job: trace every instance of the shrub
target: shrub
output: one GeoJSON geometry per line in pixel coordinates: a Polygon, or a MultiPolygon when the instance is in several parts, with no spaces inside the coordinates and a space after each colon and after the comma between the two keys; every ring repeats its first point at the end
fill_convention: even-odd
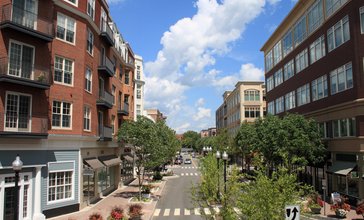
{"type": "Polygon", "coordinates": [[[111,212],[110,216],[111,218],[109,219],[114,220],[123,220],[124,218],[124,212],[123,214],[124,210],[120,207],[114,207],[111,212]]]}
{"type": "Polygon", "coordinates": [[[89,216],[89,220],[103,220],[102,216],[98,213],[94,213],[89,216]]]}
{"type": "Polygon", "coordinates": [[[152,186],[150,185],[143,185],[141,189],[143,194],[147,194],[151,193],[152,186]]]}
{"type": "Polygon", "coordinates": [[[153,177],[153,180],[156,181],[162,180],[163,177],[159,171],[155,172],[155,173],[153,177]]]}
{"type": "Polygon", "coordinates": [[[129,211],[128,213],[131,218],[134,217],[139,217],[143,215],[142,210],[142,206],[138,204],[134,204],[129,206],[129,211]]]}

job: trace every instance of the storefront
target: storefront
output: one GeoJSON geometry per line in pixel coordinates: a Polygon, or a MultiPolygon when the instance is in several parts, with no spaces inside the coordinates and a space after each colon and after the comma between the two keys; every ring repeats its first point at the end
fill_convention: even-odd
{"type": "Polygon", "coordinates": [[[134,180],[134,160],[132,156],[128,155],[125,155],[121,158],[123,158],[122,162],[121,173],[121,177],[123,184],[128,184],[132,181],[134,180]]]}

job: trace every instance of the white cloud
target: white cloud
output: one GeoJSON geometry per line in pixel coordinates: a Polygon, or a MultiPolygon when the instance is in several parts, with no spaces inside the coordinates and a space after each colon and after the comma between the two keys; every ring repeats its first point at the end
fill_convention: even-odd
{"type": "Polygon", "coordinates": [[[264,70],[257,68],[252,64],[250,63],[248,64],[243,64],[241,67],[240,72],[241,80],[246,81],[262,81],[264,78],[264,70]]]}
{"type": "Polygon", "coordinates": [[[198,107],[202,107],[205,103],[205,102],[204,98],[199,98],[196,102],[195,106],[198,107]]]}
{"type": "Polygon", "coordinates": [[[204,108],[203,106],[195,103],[188,106],[185,95],[186,91],[196,86],[203,87],[208,86],[222,88],[234,86],[237,81],[245,79],[258,80],[261,76],[261,71],[252,64],[248,64],[242,65],[241,71],[230,75],[224,75],[218,70],[214,68],[217,56],[224,56],[230,51],[233,42],[240,38],[246,27],[250,22],[263,12],[263,7],[268,3],[272,5],[277,4],[280,0],[198,0],[195,4],[198,12],[190,18],[182,18],[169,28],[163,35],[161,39],[162,48],[158,53],[154,61],[145,63],[146,83],[146,108],[153,107],[158,108],[165,113],[168,117],[167,121],[171,127],[175,128],[178,132],[182,132],[186,129],[195,129],[197,128],[204,129],[200,126],[214,126],[213,116],[211,116],[211,109],[204,108]],[[188,127],[186,121],[190,122],[188,127]]]}
{"type": "Polygon", "coordinates": [[[108,4],[112,5],[113,4],[117,4],[122,2],[126,0],[107,0],[108,4]]]}

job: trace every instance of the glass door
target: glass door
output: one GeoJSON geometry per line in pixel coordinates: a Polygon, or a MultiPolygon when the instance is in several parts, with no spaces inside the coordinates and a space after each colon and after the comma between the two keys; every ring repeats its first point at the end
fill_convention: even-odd
{"type": "Polygon", "coordinates": [[[4,195],[4,220],[14,220],[14,215],[15,197],[15,187],[7,187],[9,188],[5,188],[4,195]]]}
{"type": "Polygon", "coordinates": [[[12,21],[19,24],[35,30],[36,29],[37,15],[37,0],[14,0],[13,3],[13,8],[12,21]]]}

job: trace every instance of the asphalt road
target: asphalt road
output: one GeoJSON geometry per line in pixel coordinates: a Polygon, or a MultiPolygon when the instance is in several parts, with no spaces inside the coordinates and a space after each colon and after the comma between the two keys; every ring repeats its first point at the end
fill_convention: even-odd
{"type": "MultiPolygon", "coordinates": [[[[196,206],[195,208],[191,199],[191,187],[193,183],[197,183],[199,181],[200,175],[197,165],[198,162],[197,159],[193,159],[191,164],[175,165],[172,169],[175,175],[179,177],[168,180],[165,187],[160,200],[159,200],[152,218],[154,220],[171,220],[169,219],[199,220],[203,219],[201,216],[201,211],[196,206]]],[[[191,158],[188,156],[184,156],[184,158],[191,158]]]]}

